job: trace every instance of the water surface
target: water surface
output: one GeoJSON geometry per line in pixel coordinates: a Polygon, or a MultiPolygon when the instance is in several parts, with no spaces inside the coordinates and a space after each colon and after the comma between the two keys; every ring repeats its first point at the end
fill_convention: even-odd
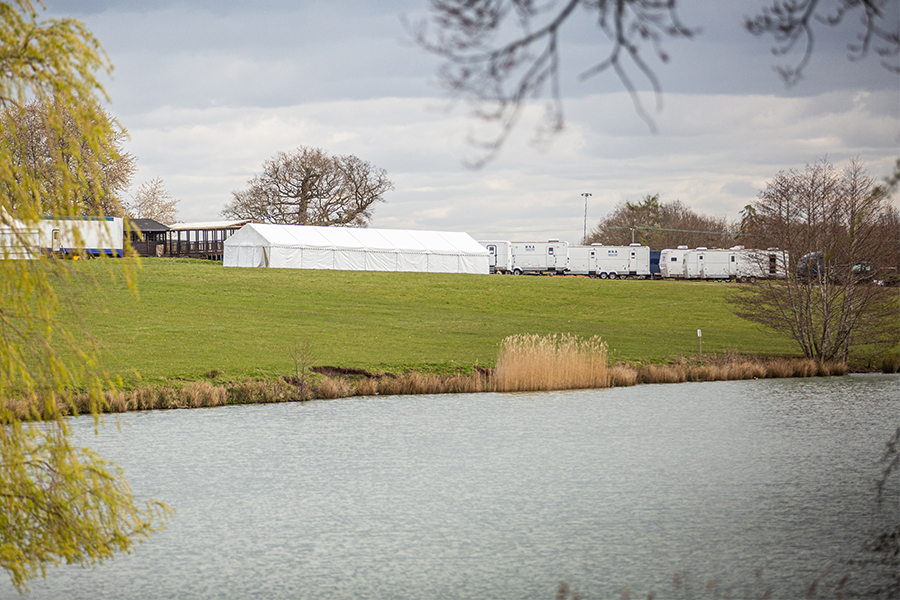
{"type": "MultiPolygon", "coordinates": [[[[127,414],[120,429],[111,417],[96,437],[90,418],[76,422],[78,439],[124,467],[137,496],[164,500],[178,511],[166,529],[134,552],[93,569],[55,568],[32,585],[31,598],[122,599],[247,598],[552,598],[561,580],[587,598],[620,598],[625,586],[634,598],[732,597],[759,597],[770,587],[774,598],[803,598],[811,582],[821,578],[822,589],[850,573],[851,591],[863,592],[883,583],[884,571],[849,565],[876,532],[897,522],[900,485],[894,478],[885,502],[876,503],[874,486],[884,445],[900,422],[900,377],[869,375],[830,378],[654,385],[577,392],[386,397],[127,414]],[[692,589],[672,587],[677,572],[692,589]],[[714,578],[715,590],[703,589],[714,578]]],[[[0,595],[15,596],[9,583],[3,582],[0,595]]]]}

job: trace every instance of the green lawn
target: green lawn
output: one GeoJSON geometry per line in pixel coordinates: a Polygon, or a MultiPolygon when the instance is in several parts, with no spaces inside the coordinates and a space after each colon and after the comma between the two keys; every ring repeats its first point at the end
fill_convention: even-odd
{"type": "Polygon", "coordinates": [[[607,342],[613,359],[658,361],[698,352],[697,328],[703,329],[703,353],[731,351],[767,355],[797,355],[797,348],[790,340],[732,316],[725,298],[737,288],[733,284],[665,281],[606,281],[569,277],[527,277],[225,268],[217,262],[170,259],[143,259],[136,279],[139,297],[136,301],[121,278],[113,282],[99,260],[73,264],[76,272],[97,272],[99,290],[80,280],[59,290],[67,318],[82,324],[100,345],[105,368],[133,382],[135,371],[149,384],[167,379],[197,379],[216,368],[228,379],[269,376],[293,372],[292,349],[303,342],[310,343],[315,364],[395,371],[412,368],[441,372],[494,364],[500,340],[516,333],[570,333],[585,337],[599,335],[607,342]]]}

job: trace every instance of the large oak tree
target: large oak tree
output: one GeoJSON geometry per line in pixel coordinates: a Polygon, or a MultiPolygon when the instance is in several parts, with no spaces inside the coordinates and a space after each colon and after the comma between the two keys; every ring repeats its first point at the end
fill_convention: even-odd
{"type": "Polygon", "coordinates": [[[363,227],[369,224],[375,204],[384,201],[384,194],[393,189],[393,184],[387,177],[386,171],[353,155],[332,155],[321,149],[302,146],[288,152],[280,152],[264,162],[262,172],[249,180],[247,189],[233,192],[232,200],[226,205],[221,214],[226,218],[247,219],[265,223],[272,223],[327,226],[333,225],[363,227]]]}

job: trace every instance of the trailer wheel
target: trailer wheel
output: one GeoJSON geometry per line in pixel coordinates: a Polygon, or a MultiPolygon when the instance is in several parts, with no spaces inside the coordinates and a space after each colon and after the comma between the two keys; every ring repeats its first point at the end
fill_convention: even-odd
{"type": "Polygon", "coordinates": [[[608,278],[608,277],[607,273],[603,272],[599,274],[600,279],[604,280],[608,278]]]}
{"type": "Polygon", "coordinates": [[[513,275],[518,276],[522,274],[522,273],[521,269],[517,269],[519,268],[513,270],[513,275]]]}
{"type": "Polygon", "coordinates": [[[756,282],[756,277],[752,276],[749,279],[749,281],[751,284],[756,282]]]}
{"type": "Polygon", "coordinates": [[[613,272],[614,273],[609,273],[609,279],[613,280],[617,278],[617,274],[613,272]]]}

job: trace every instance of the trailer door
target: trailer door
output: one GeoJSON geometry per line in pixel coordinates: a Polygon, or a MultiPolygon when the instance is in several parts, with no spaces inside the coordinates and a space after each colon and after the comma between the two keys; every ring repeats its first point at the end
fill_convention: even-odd
{"type": "Polygon", "coordinates": [[[497,249],[496,245],[491,244],[486,246],[489,253],[489,267],[495,269],[497,266],[497,249]]]}

